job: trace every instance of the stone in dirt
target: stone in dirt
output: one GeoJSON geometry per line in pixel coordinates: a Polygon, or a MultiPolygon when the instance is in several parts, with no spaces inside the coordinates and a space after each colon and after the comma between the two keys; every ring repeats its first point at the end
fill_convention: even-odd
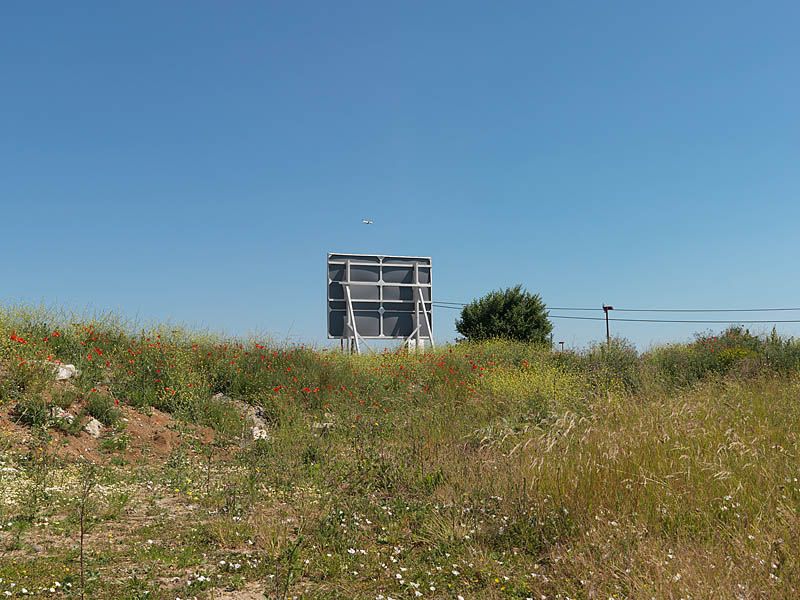
{"type": "Polygon", "coordinates": [[[311,426],[312,430],[318,431],[324,434],[328,432],[333,429],[335,425],[334,416],[332,413],[326,412],[323,416],[326,420],[322,422],[314,422],[311,426]]]}
{"type": "Polygon", "coordinates": [[[320,431],[324,434],[334,428],[334,422],[314,422],[311,426],[313,430],[320,431]]]}
{"type": "Polygon", "coordinates": [[[68,423],[72,423],[76,417],[58,406],[54,406],[51,410],[51,417],[58,419],[64,420],[68,423]]]}
{"type": "Polygon", "coordinates": [[[269,434],[267,430],[260,426],[256,425],[251,428],[252,438],[253,440],[257,440],[261,439],[265,440],[269,440],[270,438],[269,434]]]}
{"type": "Polygon", "coordinates": [[[73,377],[77,377],[79,373],[78,369],[72,364],[55,364],[54,367],[55,381],[62,381],[67,380],[73,377]]]}
{"type": "Polygon", "coordinates": [[[99,438],[102,432],[103,426],[97,419],[93,418],[84,426],[84,430],[90,435],[95,438],[99,438]]]}
{"type": "Polygon", "coordinates": [[[269,423],[264,417],[264,413],[262,407],[256,407],[239,400],[235,400],[220,392],[213,395],[213,399],[230,403],[243,413],[246,418],[250,420],[252,426],[250,429],[253,440],[262,439],[266,440],[270,439],[269,432],[269,423]]]}

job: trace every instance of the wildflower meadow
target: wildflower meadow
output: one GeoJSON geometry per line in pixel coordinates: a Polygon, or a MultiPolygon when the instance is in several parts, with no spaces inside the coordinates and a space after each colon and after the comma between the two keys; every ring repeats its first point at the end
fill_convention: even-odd
{"type": "Polygon", "coordinates": [[[231,339],[169,327],[137,327],[112,316],[89,319],[17,307],[0,312],[0,594],[4,597],[144,599],[362,598],[380,600],[415,598],[484,599],[795,598],[800,595],[800,343],[773,334],[755,335],[740,327],[640,353],[623,340],[575,351],[558,352],[546,346],[498,341],[451,344],[423,354],[388,352],[359,356],[256,339],[231,339]]]}

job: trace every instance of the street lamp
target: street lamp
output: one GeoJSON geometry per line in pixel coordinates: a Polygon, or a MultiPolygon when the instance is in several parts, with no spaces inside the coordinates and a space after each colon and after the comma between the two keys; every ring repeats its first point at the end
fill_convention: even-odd
{"type": "Polygon", "coordinates": [[[610,339],[609,316],[609,311],[614,310],[613,306],[603,304],[602,309],[604,310],[606,327],[607,341],[607,346],[610,347],[610,339]]]}

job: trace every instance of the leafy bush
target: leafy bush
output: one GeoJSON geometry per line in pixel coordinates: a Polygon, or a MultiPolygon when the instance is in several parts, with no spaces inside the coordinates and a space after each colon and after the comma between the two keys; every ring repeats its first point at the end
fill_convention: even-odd
{"type": "Polygon", "coordinates": [[[505,290],[494,291],[470,303],[464,307],[456,324],[457,331],[470,341],[498,338],[539,343],[549,343],[549,336],[553,329],[544,304],[539,294],[532,294],[523,289],[521,284],[505,290]]]}

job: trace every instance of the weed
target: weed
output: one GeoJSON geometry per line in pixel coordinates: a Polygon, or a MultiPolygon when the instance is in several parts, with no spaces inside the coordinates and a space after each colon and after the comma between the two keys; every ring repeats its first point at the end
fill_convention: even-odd
{"type": "Polygon", "coordinates": [[[96,467],[92,464],[87,464],[82,467],[80,492],[77,501],[77,507],[79,519],[79,552],[80,564],[80,591],[82,600],[85,598],[86,589],[85,540],[88,524],[87,514],[90,509],[90,496],[92,491],[96,484],[96,467]]]}
{"type": "Polygon", "coordinates": [[[51,399],[53,405],[65,410],[71,407],[74,403],[82,398],[81,393],[73,387],[68,387],[60,386],[53,389],[51,393],[51,399]]]}
{"type": "Polygon", "coordinates": [[[129,444],[129,436],[119,433],[103,438],[100,442],[100,448],[103,452],[110,453],[120,453],[125,451],[129,444]]]}
{"type": "Polygon", "coordinates": [[[106,426],[113,426],[118,423],[121,415],[120,411],[116,405],[116,401],[107,395],[98,393],[90,393],[86,405],[87,413],[106,426]]]}
{"type": "Polygon", "coordinates": [[[33,427],[45,428],[50,420],[51,403],[41,395],[35,395],[25,395],[16,403],[13,413],[18,422],[33,427]]]}

